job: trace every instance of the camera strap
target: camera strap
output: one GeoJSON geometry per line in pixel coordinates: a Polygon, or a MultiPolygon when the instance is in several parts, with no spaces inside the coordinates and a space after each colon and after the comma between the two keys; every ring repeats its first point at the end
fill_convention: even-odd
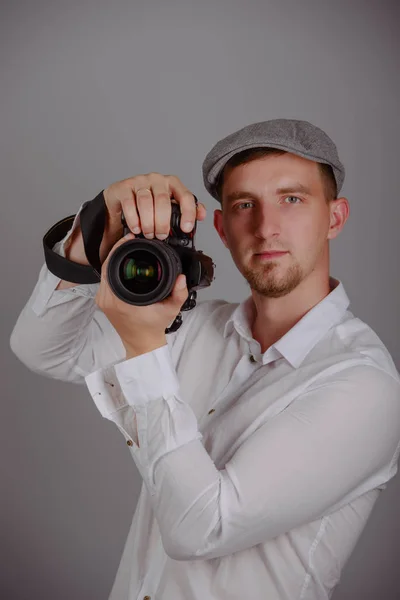
{"type": "Polygon", "coordinates": [[[58,254],[53,249],[54,245],[65,237],[72,226],[76,215],[69,216],[56,223],[46,233],[43,238],[43,244],[46,266],[52,273],[63,280],[79,284],[86,284],[99,283],[101,278],[101,266],[99,252],[106,221],[106,207],[103,190],[92,200],[84,203],[79,216],[82,235],[86,257],[91,266],[73,262],[58,254]]]}

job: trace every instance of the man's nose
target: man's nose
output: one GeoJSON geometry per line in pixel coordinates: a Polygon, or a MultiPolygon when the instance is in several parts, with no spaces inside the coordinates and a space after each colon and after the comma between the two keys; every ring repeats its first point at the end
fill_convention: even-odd
{"type": "Polygon", "coordinates": [[[279,212],[279,208],[271,206],[262,206],[254,216],[254,234],[258,237],[265,239],[281,234],[281,216],[279,212]]]}

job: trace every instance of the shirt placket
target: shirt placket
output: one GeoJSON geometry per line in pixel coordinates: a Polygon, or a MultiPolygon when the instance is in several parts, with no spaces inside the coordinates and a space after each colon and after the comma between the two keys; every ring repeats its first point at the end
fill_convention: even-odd
{"type": "Polygon", "coordinates": [[[157,591],[160,583],[161,577],[166,565],[168,556],[166,554],[162,542],[161,536],[159,536],[155,545],[151,550],[151,558],[150,567],[143,581],[136,600],[144,600],[144,598],[151,600],[162,600],[157,591]]]}
{"type": "MultiPolygon", "coordinates": [[[[240,386],[261,366],[256,360],[252,359],[248,349],[248,345],[245,340],[241,339],[241,349],[245,352],[242,356],[237,364],[229,382],[216,398],[214,400],[211,408],[212,413],[217,406],[220,413],[234,398],[237,397],[240,386]]],[[[199,424],[200,429],[202,429],[202,425],[209,421],[210,410],[200,419],[199,424]]]]}

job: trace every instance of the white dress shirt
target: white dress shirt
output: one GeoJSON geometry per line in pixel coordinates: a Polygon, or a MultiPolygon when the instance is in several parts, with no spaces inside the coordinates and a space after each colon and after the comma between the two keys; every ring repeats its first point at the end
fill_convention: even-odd
{"type": "MultiPolygon", "coordinates": [[[[55,290],[59,281],[43,264],[36,287],[20,315],[11,337],[11,349],[28,368],[45,376],[86,385],[101,415],[115,424],[127,442],[127,449],[144,481],[109,600],[328,600],[381,492],[396,473],[400,446],[400,376],[387,349],[372,329],[348,310],[349,301],[341,282],[331,277],[331,292],[265,353],[251,334],[252,296],[240,304],[219,300],[200,302],[193,311],[183,313],[183,324],[178,331],[167,335],[167,346],[127,360],[121,338],[93,300],[99,284],[55,290]]],[[[62,254],[71,231],[54,249],[62,254]]]]}

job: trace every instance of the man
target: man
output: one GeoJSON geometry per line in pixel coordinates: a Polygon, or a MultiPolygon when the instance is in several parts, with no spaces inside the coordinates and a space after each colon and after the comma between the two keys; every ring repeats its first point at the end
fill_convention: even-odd
{"type": "MultiPolygon", "coordinates": [[[[181,204],[182,220],[194,221],[196,208],[191,194],[178,178],[153,173],[118,182],[103,191],[108,217],[102,248],[102,275],[100,284],[78,285],[60,281],[43,266],[38,282],[15,327],[10,343],[14,352],[29,368],[48,376],[79,383],[84,380],[101,414],[118,426],[144,481],[110,599],[237,600],[329,599],[379,495],[397,471],[400,434],[400,377],[386,347],[372,330],[348,310],[349,301],[341,282],[329,275],[329,242],[341,232],[350,212],[347,198],[338,197],[345,174],[334,143],[322,130],[305,121],[280,119],[249,125],[218,142],[205,158],[203,169],[205,187],[222,206],[214,212],[214,226],[250,287],[251,295],[239,305],[222,300],[203,301],[185,315],[181,329],[166,336],[164,332],[188,296],[183,275],[178,277],[171,296],[162,302],[146,307],[131,306],[115,297],[107,284],[106,269],[110,255],[125,239],[117,239],[122,208],[131,229],[161,238],[168,234],[171,196],[181,204]]],[[[69,259],[85,264],[78,212],[72,230],[54,248],[69,259]]],[[[205,218],[205,208],[199,205],[197,219],[205,218]]]]}

